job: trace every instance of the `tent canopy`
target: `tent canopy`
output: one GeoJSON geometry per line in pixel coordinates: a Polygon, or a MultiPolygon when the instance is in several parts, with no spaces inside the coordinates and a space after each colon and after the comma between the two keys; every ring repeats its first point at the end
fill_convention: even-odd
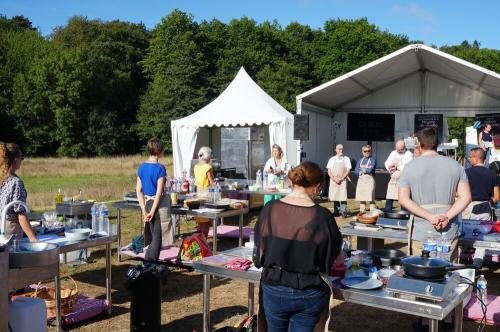
{"type": "Polygon", "coordinates": [[[368,107],[395,107],[406,109],[454,108],[481,107],[500,107],[500,75],[494,72],[425,45],[413,44],[399,50],[297,96],[297,100],[322,108],[332,110],[368,107]],[[398,104],[394,103],[394,97],[388,104],[386,91],[394,92],[393,86],[403,85],[406,91],[398,91],[405,94],[398,104]],[[370,99],[370,106],[362,101],[370,99]],[[418,85],[419,89],[413,89],[414,85],[418,85]],[[436,89],[437,85],[442,88],[436,89]]]}
{"type": "MultiPolygon", "coordinates": [[[[395,114],[395,139],[405,137],[414,131],[414,116],[421,113],[436,114],[443,114],[444,118],[449,117],[472,117],[476,114],[482,114],[500,111],[500,75],[494,72],[422,44],[412,44],[297,96],[297,114],[309,114],[310,132],[316,133],[308,141],[302,142],[308,159],[324,165],[333,152],[334,144],[342,143],[347,154],[357,158],[362,145],[367,142],[347,140],[347,121],[349,113],[395,114]]],[[[372,148],[380,165],[394,148],[393,142],[373,142],[372,148]]],[[[444,136],[447,136],[447,125],[445,120],[443,126],[444,136]]]]}
{"type": "MultiPolygon", "coordinates": [[[[269,125],[270,144],[279,144],[286,153],[288,144],[292,146],[290,139],[293,132],[293,115],[280,105],[252,80],[242,66],[235,78],[221,94],[213,101],[198,111],[186,117],[171,122],[174,163],[174,173],[176,177],[181,176],[183,170],[189,171],[191,161],[194,151],[199,128],[204,127],[231,127],[261,125],[269,125]]],[[[294,157],[294,153],[289,154],[294,157]]]]}

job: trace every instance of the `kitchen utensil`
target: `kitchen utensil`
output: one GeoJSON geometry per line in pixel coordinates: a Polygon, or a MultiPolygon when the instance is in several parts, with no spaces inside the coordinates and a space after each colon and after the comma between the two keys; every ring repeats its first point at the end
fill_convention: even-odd
{"type": "Polygon", "coordinates": [[[364,290],[369,290],[378,288],[382,286],[383,284],[381,280],[375,279],[367,276],[365,277],[347,277],[341,280],[341,284],[342,284],[347,287],[364,290]]]}
{"type": "Polygon", "coordinates": [[[429,255],[429,251],[423,250],[421,256],[414,256],[405,258],[401,260],[404,268],[405,274],[415,278],[432,279],[437,279],[444,278],[447,272],[457,270],[471,268],[476,270],[476,266],[472,265],[452,265],[449,261],[439,258],[431,258],[429,255]]]}
{"type": "Polygon", "coordinates": [[[67,238],[71,241],[79,241],[86,240],[88,239],[90,235],[92,230],[88,228],[73,228],[75,229],[66,230],[65,233],[66,238],[67,238]]]}
{"type": "Polygon", "coordinates": [[[373,216],[368,216],[364,213],[359,213],[357,216],[357,221],[364,224],[375,224],[378,218],[378,216],[377,215],[373,216]]]}
{"type": "Polygon", "coordinates": [[[407,257],[405,253],[399,250],[393,249],[378,249],[373,251],[369,253],[372,256],[374,264],[383,267],[387,267],[395,265],[401,265],[401,259],[407,257]]]}
{"type": "Polygon", "coordinates": [[[384,211],[384,216],[385,218],[396,219],[409,219],[409,217],[410,215],[408,211],[404,210],[391,210],[393,211],[385,212],[384,211]]]}

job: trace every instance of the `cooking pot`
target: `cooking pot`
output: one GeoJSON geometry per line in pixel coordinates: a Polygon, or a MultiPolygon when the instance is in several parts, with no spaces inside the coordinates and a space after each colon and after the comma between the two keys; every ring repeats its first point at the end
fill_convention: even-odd
{"type": "Polygon", "coordinates": [[[410,215],[410,214],[408,211],[404,210],[392,210],[388,212],[384,212],[384,216],[385,218],[394,219],[401,219],[405,220],[409,219],[410,215]]]}
{"type": "Polygon", "coordinates": [[[447,272],[457,270],[469,268],[475,269],[477,267],[473,265],[461,265],[453,266],[449,261],[439,258],[431,258],[429,251],[423,250],[421,256],[414,256],[401,259],[405,273],[406,274],[412,277],[426,279],[437,279],[444,278],[447,272]]]}
{"type": "Polygon", "coordinates": [[[372,256],[374,264],[380,267],[388,267],[396,265],[401,265],[401,259],[407,257],[405,253],[399,250],[393,249],[379,249],[371,251],[370,254],[372,256]]]}

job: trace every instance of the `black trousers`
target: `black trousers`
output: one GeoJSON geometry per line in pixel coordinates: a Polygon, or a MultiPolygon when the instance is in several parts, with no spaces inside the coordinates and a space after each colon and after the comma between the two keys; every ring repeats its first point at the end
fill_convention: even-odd
{"type": "MultiPolygon", "coordinates": [[[[149,246],[146,251],[145,256],[145,261],[152,262],[158,261],[160,253],[162,240],[162,235],[160,215],[158,210],[158,208],[150,222],[145,223],[144,232],[144,245],[149,246]]],[[[149,213],[154,202],[153,200],[146,200],[146,211],[149,213]]]]}

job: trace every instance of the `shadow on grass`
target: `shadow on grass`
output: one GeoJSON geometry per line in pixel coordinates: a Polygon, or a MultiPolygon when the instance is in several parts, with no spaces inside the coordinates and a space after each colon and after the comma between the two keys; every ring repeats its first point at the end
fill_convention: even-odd
{"type": "MultiPolygon", "coordinates": [[[[191,315],[172,321],[167,324],[162,325],[161,331],[201,331],[203,324],[203,315],[200,313],[191,315]]],[[[216,325],[224,321],[230,317],[247,314],[247,307],[241,306],[233,306],[229,307],[226,307],[213,310],[210,311],[210,322],[211,326],[216,325]]]]}

